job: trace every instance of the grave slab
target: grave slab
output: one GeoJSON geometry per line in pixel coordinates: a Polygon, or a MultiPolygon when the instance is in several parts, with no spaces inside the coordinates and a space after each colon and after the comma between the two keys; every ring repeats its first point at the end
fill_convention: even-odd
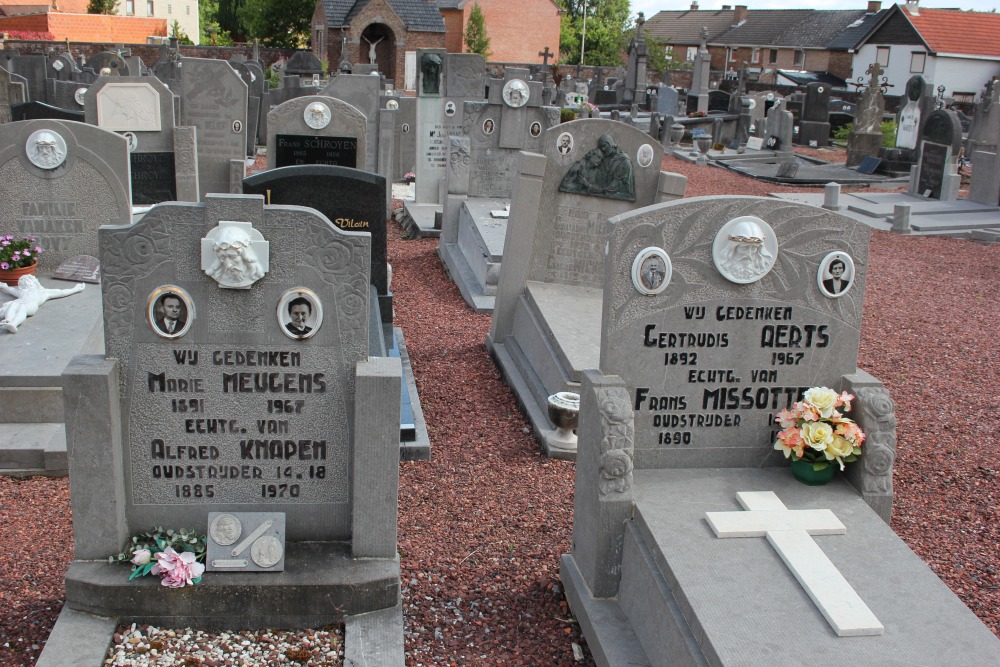
{"type": "MultiPolygon", "coordinates": [[[[979,620],[888,527],[846,482],[839,479],[824,487],[808,487],[795,480],[787,469],[688,469],[635,471],[635,515],[627,530],[619,609],[630,621],[618,629],[625,634],[630,627],[640,634],[638,641],[653,666],[714,664],[839,665],[990,664],[1000,650],[1000,641],[979,620]],[[839,637],[765,539],[735,542],[716,538],[705,522],[704,513],[738,508],[737,492],[771,490],[791,509],[829,509],[846,525],[846,534],[812,537],[885,627],[884,635],[839,637]],[[795,627],[796,641],[788,641],[787,627],[795,627]]],[[[563,557],[562,570],[568,596],[588,596],[590,592],[578,590],[573,556],[563,557]]],[[[605,626],[606,635],[616,630],[605,626]]]]}

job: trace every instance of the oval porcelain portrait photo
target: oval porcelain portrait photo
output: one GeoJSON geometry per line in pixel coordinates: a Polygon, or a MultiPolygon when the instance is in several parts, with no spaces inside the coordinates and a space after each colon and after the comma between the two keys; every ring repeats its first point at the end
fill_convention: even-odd
{"type": "Polygon", "coordinates": [[[158,288],[151,293],[147,301],[147,319],[154,331],[163,338],[178,338],[186,334],[190,328],[195,318],[195,307],[190,295],[182,288],[172,285],[166,285],[158,288]]]}
{"type": "Polygon", "coordinates": [[[650,296],[659,294],[669,285],[672,275],[672,265],[669,257],[664,249],[657,247],[647,247],[638,253],[633,262],[631,272],[632,281],[636,290],[642,294],[650,296]]]}
{"type": "Polygon", "coordinates": [[[850,289],[853,283],[855,272],[854,262],[850,255],[840,251],[836,251],[828,254],[821,262],[817,274],[817,283],[820,290],[824,295],[830,298],[838,298],[844,296],[850,289]]]}
{"type": "Polygon", "coordinates": [[[303,340],[314,336],[322,324],[323,318],[322,305],[315,292],[307,288],[301,287],[286,291],[279,300],[277,311],[277,319],[283,333],[290,338],[298,340],[303,340]]]}

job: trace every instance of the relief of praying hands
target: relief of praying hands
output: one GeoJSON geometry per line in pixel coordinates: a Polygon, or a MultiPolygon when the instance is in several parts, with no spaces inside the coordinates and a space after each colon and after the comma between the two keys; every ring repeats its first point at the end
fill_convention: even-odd
{"type": "Polygon", "coordinates": [[[8,286],[6,283],[0,282],[0,291],[17,298],[0,305],[0,327],[11,333],[17,333],[19,325],[23,323],[26,318],[36,314],[40,306],[50,299],[60,298],[80,292],[86,287],[83,283],[77,283],[74,287],[67,289],[48,289],[43,287],[34,275],[25,275],[20,278],[16,288],[8,286]]]}

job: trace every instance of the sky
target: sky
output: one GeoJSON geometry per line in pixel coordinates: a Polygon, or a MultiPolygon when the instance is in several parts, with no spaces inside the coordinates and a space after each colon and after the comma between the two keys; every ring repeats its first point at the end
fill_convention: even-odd
{"type": "MultiPolygon", "coordinates": [[[[863,9],[867,7],[867,0],[725,0],[698,0],[700,10],[718,10],[725,4],[733,5],[746,4],[750,11],[757,9],[863,9]]],[[[987,11],[1000,10],[1000,0],[920,0],[920,6],[935,9],[956,8],[964,10],[987,11]]],[[[633,17],[642,10],[647,20],[660,11],[678,11],[690,8],[691,0],[631,0],[631,8],[633,17]]],[[[895,4],[904,4],[904,0],[897,2],[890,0],[882,0],[882,8],[886,9],[895,4]]]]}

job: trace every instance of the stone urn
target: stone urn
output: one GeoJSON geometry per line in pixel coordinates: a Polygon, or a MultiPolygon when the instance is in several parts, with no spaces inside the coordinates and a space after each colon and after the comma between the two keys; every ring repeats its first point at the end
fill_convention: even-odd
{"type": "Polygon", "coordinates": [[[678,123],[674,123],[669,129],[669,141],[671,146],[678,146],[683,138],[685,131],[685,127],[678,123]]]}
{"type": "Polygon", "coordinates": [[[580,403],[580,394],[569,392],[559,392],[548,397],[548,415],[551,422],[556,428],[555,432],[549,439],[549,443],[554,447],[575,451],[577,444],[577,437],[574,431],[577,427],[580,403]]]}
{"type": "Polygon", "coordinates": [[[712,145],[712,141],[711,137],[705,135],[701,135],[695,139],[695,143],[698,150],[703,156],[707,156],[708,153],[712,145]]]}

